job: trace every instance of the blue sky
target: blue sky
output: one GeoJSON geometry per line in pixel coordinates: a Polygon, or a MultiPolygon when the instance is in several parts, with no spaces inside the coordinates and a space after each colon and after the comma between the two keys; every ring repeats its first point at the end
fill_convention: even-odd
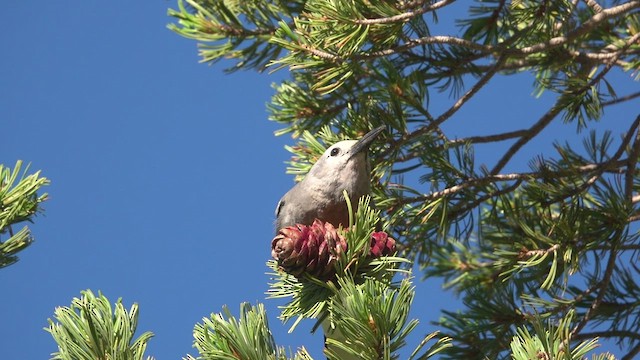
{"type": "MultiPolygon", "coordinates": [[[[196,354],[192,346],[192,325],[227,304],[236,315],[241,301],[265,302],[277,343],[292,348],[305,345],[316,358],[321,358],[321,335],[308,335],[309,321],[290,336],[276,318],[278,301],[266,300],[267,280],[265,262],[270,255],[274,208],[280,196],[293,184],[293,178],[284,172],[289,155],[282,146],[294,142],[289,136],[273,137],[279,125],[268,121],[265,106],[273,92],[271,84],[289,76],[283,71],[272,75],[247,72],[223,75],[224,63],[211,67],[198,63],[195,42],[180,37],[167,30],[167,8],[176,6],[173,1],[116,1],[12,2],[5,7],[8,15],[0,24],[0,121],[2,128],[0,163],[11,167],[20,158],[52,180],[44,213],[32,227],[37,242],[21,254],[19,263],[0,271],[0,287],[4,289],[0,311],[0,358],[44,359],[57,349],[52,339],[43,329],[56,306],[66,305],[84,289],[100,290],[114,302],[120,296],[127,306],[136,301],[140,306],[139,330],[155,332],[147,353],[159,359],[177,359],[189,353],[196,354]]],[[[543,113],[553,96],[532,97],[530,76],[500,79],[455,116],[447,130],[458,136],[493,127],[522,128],[543,113]]],[[[435,329],[427,323],[437,319],[439,308],[451,309],[452,295],[442,293],[437,279],[418,284],[414,315],[422,320],[417,336],[435,329]]],[[[557,125],[541,141],[530,146],[527,155],[575,132],[573,127],[557,125]]],[[[618,122],[620,131],[636,116],[631,107],[612,108],[612,121],[618,122]]],[[[432,108],[436,114],[451,104],[451,98],[433,93],[432,108]]],[[[497,153],[498,147],[478,149],[481,161],[490,161],[497,153]]],[[[622,75],[621,95],[638,85],[622,75]]],[[[509,168],[522,170],[527,165],[516,158],[509,168]]]]}

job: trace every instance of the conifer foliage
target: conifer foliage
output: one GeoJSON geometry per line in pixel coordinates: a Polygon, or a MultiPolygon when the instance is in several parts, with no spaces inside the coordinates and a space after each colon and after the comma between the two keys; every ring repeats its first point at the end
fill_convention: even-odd
{"type": "Polygon", "coordinates": [[[619,344],[626,360],[640,354],[640,322],[638,250],[638,158],[640,154],[639,112],[615,119],[606,118],[605,109],[637,102],[640,92],[618,93],[618,81],[637,82],[640,68],[640,1],[563,0],[559,1],[402,1],[333,0],[284,1],[181,0],[170,14],[176,21],[169,27],[181,35],[198,41],[202,62],[224,62],[228,71],[290,69],[291,78],[278,84],[269,107],[270,119],[284,125],[280,133],[299,137],[299,144],[288,149],[293,153],[290,172],[302,177],[325,146],[345,137],[354,138],[372,128],[386,124],[385,145],[372,149],[375,203],[382,213],[383,228],[397,240],[402,255],[418,264],[426,277],[439,277],[462,298],[465,308],[458,312],[444,310],[439,323],[441,335],[453,338],[452,346],[443,351],[445,359],[530,358],[531,341],[543,343],[536,358],[581,358],[585,353],[566,351],[597,337],[619,344]],[[449,123],[470,100],[490,87],[500,77],[530,75],[534,93],[554,100],[540,115],[524,114],[503,128],[493,130],[472,119],[476,133],[462,137],[450,133],[449,123]],[[522,150],[557,122],[573,128],[584,146],[559,138],[554,147],[532,155],[522,150]],[[488,164],[477,164],[474,150],[489,143],[503,149],[488,164]],[[432,99],[444,90],[452,100],[440,111],[432,111],[432,99]],[[599,132],[592,129],[599,120],[599,132]]]}
{"type": "MultiPolygon", "coordinates": [[[[637,166],[640,155],[640,91],[619,94],[620,81],[638,83],[640,67],[640,0],[479,1],[429,0],[370,1],[304,0],[287,1],[241,0],[178,0],[169,28],[198,42],[203,63],[224,62],[228,71],[289,69],[290,78],[274,86],[274,95],[268,107],[271,120],[283,125],[277,135],[290,134],[299,141],[288,149],[292,154],[289,171],[301,179],[327,146],[345,138],[356,138],[379,125],[388,128],[371,151],[374,211],[364,198],[347,229],[325,229],[332,239],[299,237],[303,230],[288,229],[273,243],[276,260],[269,261],[273,279],[267,296],[289,299],[279,318],[292,322],[291,330],[303,319],[313,319],[327,336],[325,354],[329,359],[426,359],[435,355],[444,359],[613,359],[613,355],[597,350],[599,340],[618,345],[623,360],[640,356],[640,278],[639,255],[640,185],[637,166]],[[505,111],[499,106],[474,119],[460,119],[460,111],[502,77],[530,76],[534,95],[552,99],[548,106],[540,100],[540,113],[524,113],[498,129],[485,126],[482,120],[505,111]],[[425,319],[440,328],[414,345],[408,340],[418,321],[408,317],[416,283],[410,263],[428,278],[439,278],[462,299],[463,309],[444,309],[437,319],[425,319]],[[574,139],[560,138],[549,149],[531,148],[551,126],[575,129],[574,139]],[[491,160],[478,162],[475,150],[488,145],[499,150],[491,160]],[[464,122],[473,133],[461,137],[451,131],[453,120],[464,122]],[[631,112],[612,119],[606,110],[630,105],[631,112]],[[343,244],[347,245],[320,251],[321,244],[343,244]],[[393,238],[396,252],[386,245],[393,238]]],[[[274,344],[262,305],[242,304],[237,318],[227,308],[194,326],[196,359],[311,359],[304,347],[290,354],[274,344]]]]}
{"type": "Polygon", "coordinates": [[[18,261],[17,253],[23,250],[33,242],[33,237],[28,227],[24,226],[18,230],[14,229],[16,225],[26,222],[30,222],[41,209],[39,205],[49,197],[46,193],[37,194],[41,188],[49,184],[49,179],[40,176],[40,171],[28,175],[28,167],[23,169],[23,161],[17,161],[13,169],[0,165],[0,268],[6,267],[18,261]]]}

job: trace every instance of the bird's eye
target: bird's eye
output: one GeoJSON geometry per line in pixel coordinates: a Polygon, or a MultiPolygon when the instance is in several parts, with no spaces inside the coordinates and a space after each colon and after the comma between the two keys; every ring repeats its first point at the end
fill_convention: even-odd
{"type": "Polygon", "coordinates": [[[330,153],[331,156],[336,156],[340,153],[340,149],[338,148],[333,148],[330,153]]]}

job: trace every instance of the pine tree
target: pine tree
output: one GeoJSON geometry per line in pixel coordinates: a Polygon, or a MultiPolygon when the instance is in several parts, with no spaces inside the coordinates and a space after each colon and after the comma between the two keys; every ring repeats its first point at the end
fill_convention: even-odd
{"type": "MultiPolygon", "coordinates": [[[[637,78],[640,67],[640,1],[519,1],[491,0],[470,2],[333,0],[277,1],[179,0],[177,9],[168,12],[176,21],[169,27],[181,35],[198,41],[203,62],[233,62],[227,71],[289,69],[291,78],[277,85],[269,107],[270,119],[284,126],[278,134],[290,134],[300,141],[293,147],[290,172],[302,177],[326,146],[344,138],[356,138],[376,126],[387,126],[385,145],[372,149],[374,187],[372,198],[378,210],[360,205],[349,229],[321,230],[323,238],[309,240],[304,230],[290,229],[275,240],[271,296],[291,299],[280,315],[283,320],[315,319],[328,335],[325,353],[330,358],[394,359],[406,345],[416,349],[409,358],[484,359],[613,359],[611,355],[594,351],[599,337],[617,342],[624,351],[623,359],[631,359],[640,353],[640,295],[638,259],[638,159],[640,155],[639,114],[620,119],[606,119],[605,108],[636,101],[640,92],[617,95],[614,73],[626,73],[637,78]],[[530,75],[535,93],[555,99],[539,118],[527,113],[515,120],[520,130],[500,130],[490,134],[480,125],[474,135],[457,138],[446,127],[466,104],[499,77],[530,75]],[[420,344],[405,344],[417,321],[407,318],[414,287],[409,261],[426,276],[445,279],[447,287],[459,295],[465,307],[461,312],[444,311],[437,324],[441,331],[427,335],[420,344]],[[514,165],[514,159],[524,157],[523,149],[556,122],[576,129],[576,137],[584,140],[582,149],[560,138],[555,146],[525,160],[528,170],[514,165]],[[396,240],[398,253],[371,258],[372,235],[379,220],[387,235],[396,240]],[[504,151],[488,166],[478,165],[473,149],[486,144],[504,145],[504,151]],[[443,91],[452,96],[446,109],[435,114],[432,100],[443,91]],[[460,28],[446,35],[434,30],[439,20],[460,28]],[[340,244],[344,236],[347,250],[320,251],[321,244],[340,244]],[[605,132],[594,130],[597,121],[610,127],[605,132]],[[328,272],[317,268],[319,262],[335,267],[328,272]]],[[[196,325],[194,335],[199,359],[310,359],[304,348],[290,355],[274,343],[262,305],[242,304],[237,318],[227,308],[196,325]]],[[[65,320],[61,325],[76,329],[77,320],[65,320]]]]}

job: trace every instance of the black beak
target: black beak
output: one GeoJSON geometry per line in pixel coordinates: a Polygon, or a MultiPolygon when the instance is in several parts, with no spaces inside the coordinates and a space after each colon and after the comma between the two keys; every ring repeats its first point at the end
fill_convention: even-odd
{"type": "Polygon", "coordinates": [[[378,135],[385,130],[385,126],[381,126],[372,130],[366,134],[360,139],[356,143],[350,150],[350,156],[354,156],[364,150],[368,149],[369,146],[378,135]]]}

